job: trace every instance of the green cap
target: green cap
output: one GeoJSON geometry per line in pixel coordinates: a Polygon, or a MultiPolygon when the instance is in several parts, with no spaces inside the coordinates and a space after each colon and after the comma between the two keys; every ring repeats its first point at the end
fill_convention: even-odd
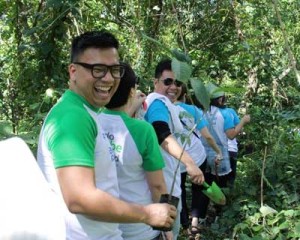
{"type": "Polygon", "coordinates": [[[205,86],[208,93],[210,97],[210,99],[214,99],[225,95],[225,92],[223,91],[222,90],[220,87],[218,87],[212,83],[207,83],[209,84],[205,84],[207,85],[205,86]]]}

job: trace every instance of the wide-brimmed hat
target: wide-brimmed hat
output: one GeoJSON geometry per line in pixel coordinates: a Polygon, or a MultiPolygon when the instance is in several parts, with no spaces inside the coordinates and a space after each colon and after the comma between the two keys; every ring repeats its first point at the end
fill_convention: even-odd
{"type": "Polygon", "coordinates": [[[225,92],[219,87],[218,87],[212,83],[207,83],[209,84],[205,84],[207,85],[205,86],[208,93],[210,97],[210,99],[214,99],[225,95],[225,92]]]}

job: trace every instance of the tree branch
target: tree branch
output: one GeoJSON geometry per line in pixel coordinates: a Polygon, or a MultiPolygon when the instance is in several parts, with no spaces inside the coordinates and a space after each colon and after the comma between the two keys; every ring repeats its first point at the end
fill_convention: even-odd
{"type": "Polygon", "coordinates": [[[300,74],[298,70],[297,69],[296,64],[296,60],[294,55],[291,50],[288,40],[287,34],[286,31],[285,26],[281,18],[280,12],[279,12],[278,8],[278,4],[277,0],[272,0],[273,5],[276,13],[277,18],[279,22],[284,39],[286,50],[287,50],[289,59],[292,67],[296,76],[297,80],[300,86],[300,74]]]}
{"type": "Polygon", "coordinates": [[[185,54],[189,53],[187,51],[187,50],[184,39],[183,34],[183,33],[180,20],[179,21],[178,13],[173,1],[171,1],[172,7],[175,14],[178,25],[178,28],[181,40],[182,41],[183,47],[185,54]]]}

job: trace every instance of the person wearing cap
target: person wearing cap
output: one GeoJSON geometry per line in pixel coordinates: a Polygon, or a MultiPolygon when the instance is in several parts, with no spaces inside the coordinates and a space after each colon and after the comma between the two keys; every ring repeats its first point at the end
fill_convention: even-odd
{"type": "MultiPolygon", "coordinates": [[[[209,176],[207,180],[209,183],[213,180],[221,187],[227,187],[229,179],[230,172],[232,171],[229,157],[228,146],[228,139],[233,139],[237,136],[244,124],[246,124],[247,118],[239,124],[235,126],[233,121],[232,114],[226,109],[225,102],[225,94],[223,90],[212,83],[208,83],[206,86],[206,89],[210,97],[210,106],[209,110],[205,114],[205,118],[209,124],[208,126],[209,130],[222,152],[223,159],[220,161],[216,161],[214,153],[212,148],[203,139],[203,144],[206,150],[209,170],[209,176]]],[[[220,215],[221,208],[217,206],[217,215],[220,215]]]]}
{"type": "Polygon", "coordinates": [[[231,171],[228,176],[228,182],[232,188],[233,186],[236,174],[236,166],[238,146],[237,142],[236,137],[241,131],[244,126],[248,123],[250,122],[250,115],[245,115],[240,121],[240,119],[235,110],[226,106],[226,101],[225,94],[222,90],[211,83],[207,84],[207,89],[213,100],[215,105],[217,105],[222,112],[223,112],[225,117],[227,114],[225,116],[225,110],[228,112],[231,118],[231,123],[233,123],[234,127],[235,128],[230,128],[225,131],[226,135],[228,139],[227,142],[227,146],[229,155],[231,171]]]}

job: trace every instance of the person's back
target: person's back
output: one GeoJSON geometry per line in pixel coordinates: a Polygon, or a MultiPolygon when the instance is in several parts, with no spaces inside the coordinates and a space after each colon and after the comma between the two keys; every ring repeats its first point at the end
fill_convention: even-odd
{"type": "MultiPolygon", "coordinates": [[[[158,146],[157,140],[153,128],[147,122],[129,117],[126,113],[109,110],[104,110],[99,116],[99,121],[103,128],[104,133],[110,141],[110,148],[113,154],[112,160],[116,163],[117,169],[117,174],[119,185],[120,199],[130,202],[145,205],[149,204],[153,202],[145,171],[154,171],[161,170],[164,165],[158,146]]],[[[139,239],[152,239],[158,236],[159,232],[154,230],[148,225],[140,223],[135,223],[131,224],[120,224],[120,229],[122,232],[122,237],[128,240],[130,239],[135,240],[139,235],[139,239]]]]}
{"type": "MultiPolygon", "coordinates": [[[[117,174],[119,185],[120,199],[130,202],[145,205],[159,201],[159,196],[166,193],[166,188],[163,177],[162,170],[164,163],[159,147],[157,139],[152,125],[144,121],[130,117],[128,114],[135,94],[135,76],[134,72],[129,65],[125,64],[126,68],[125,73],[121,80],[119,87],[109,103],[98,117],[100,125],[103,126],[103,132],[110,141],[110,151],[114,155],[111,160],[117,165],[117,174]]],[[[147,240],[154,239],[159,236],[159,231],[155,231],[148,225],[140,223],[133,223],[131,224],[120,224],[120,229],[122,232],[122,237],[126,240],[136,240],[134,239],[147,240]]]]}

